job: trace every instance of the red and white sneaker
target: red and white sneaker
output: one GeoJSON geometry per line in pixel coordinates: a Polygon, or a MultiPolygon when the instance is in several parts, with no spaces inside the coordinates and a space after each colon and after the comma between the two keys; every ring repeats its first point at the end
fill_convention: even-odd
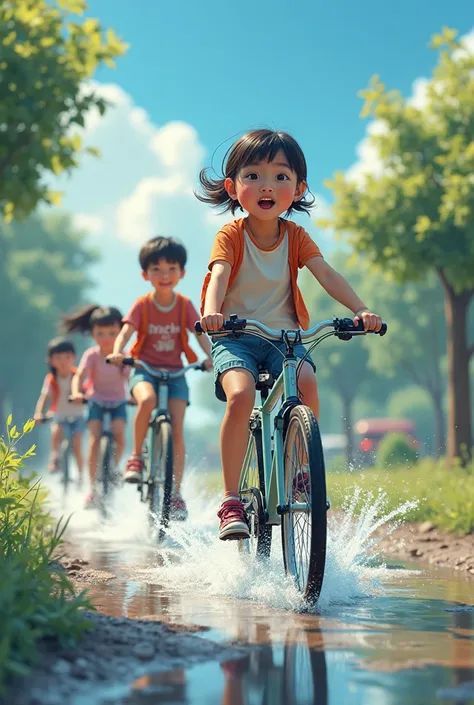
{"type": "Polygon", "coordinates": [[[137,456],[131,456],[128,460],[126,466],[124,474],[124,481],[128,483],[137,484],[141,483],[142,479],[142,475],[144,468],[144,462],[142,458],[137,456]]]}
{"type": "Polygon", "coordinates": [[[228,499],[223,502],[217,513],[220,520],[219,533],[219,539],[224,540],[233,540],[248,539],[250,536],[248,519],[243,505],[241,501],[236,499],[228,499]]]}
{"type": "Polygon", "coordinates": [[[186,504],[180,493],[177,493],[172,496],[171,500],[170,513],[170,519],[177,521],[186,521],[188,517],[188,512],[186,504]]]}

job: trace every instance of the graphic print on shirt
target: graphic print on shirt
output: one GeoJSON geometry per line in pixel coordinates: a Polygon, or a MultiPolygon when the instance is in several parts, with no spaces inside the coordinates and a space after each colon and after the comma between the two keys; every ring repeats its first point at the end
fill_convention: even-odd
{"type": "Polygon", "coordinates": [[[180,326],[173,322],[164,325],[149,323],[148,328],[148,336],[158,336],[153,343],[153,347],[158,353],[175,351],[177,342],[179,340],[180,326]]]}

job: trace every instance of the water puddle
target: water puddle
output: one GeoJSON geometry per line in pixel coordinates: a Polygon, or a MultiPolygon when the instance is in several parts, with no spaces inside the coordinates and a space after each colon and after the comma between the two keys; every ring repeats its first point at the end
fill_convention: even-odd
{"type": "Polygon", "coordinates": [[[148,618],[191,627],[205,639],[248,645],[248,655],[233,661],[207,663],[163,673],[158,666],[127,685],[97,693],[88,704],[117,703],[130,704],[173,703],[213,705],[307,705],[311,703],[339,705],[432,705],[438,703],[474,705],[474,637],[473,582],[455,578],[453,572],[412,570],[384,564],[371,535],[382,519],[380,500],[368,502],[366,512],[356,520],[349,514],[331,521],[326,583],[316,612],[302,612],[302,602],[283,572],[278,534],[276,530],[271,560],[259,566],[232,545],[216,539],[215,500],[197,492],[190,478],[184,495],[189,497],[190,522],[173,526],[166,544],[159,549],[148,542],[145,513],[130,487],[119,494],[112,521],[104,526],[92,512],[84,512],[78,504],[68,532],[76,554],[88,560],[90,568],[115,575],[114,579],[91,584],[89,596],[100,611],[117,617],[148,618]]]}

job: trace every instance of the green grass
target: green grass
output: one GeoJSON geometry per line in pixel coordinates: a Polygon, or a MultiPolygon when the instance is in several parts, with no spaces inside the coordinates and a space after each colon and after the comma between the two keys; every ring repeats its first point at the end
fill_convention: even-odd
{"type": "Polygon", "coordinates": [[[34,427],[34,421],[27,422],[21,432],[11,425],[11,416],[7,422],[7,438],[0,437],[0,603],[2,620],[0,634],[0,695],[4,692],[5,687],[14,676],[25,676],[37,656],[37,650],[41,639],[53,639],[65,646],[72,646],[90,624],[83,618],[83,609],[90,606],[83,593],[76,596],[72,586],[65,573],[58,569],[58,553],[65,524],[54,525],[45,508],[45,494],[36,478],[23,476],[20,471],[27,459],[34,455],[34,446],[23,454],[17,452],[18,442],[34,427]]]}
{"type": "Polygon", "coordinates": [[[383,493],[385,497],[384,508],[389,512],[407,501],[417,500],[416,507],[409,509],[403,518],[407,521],[416,522],[430,521],[438,527],[459,534],[467,534],[474,531],[474,472],[472,467],[465,470],[459,467],[449,468],[445,461],[422,460],[409,469],[380,470],[376,469],[359,470],[348,473],[327,473],[328,492],[333,508],[344,508],[353,496],[357,487],[360,494],[356,506],[356,512],[367,504],[368,496],[376,497],[383,493]]]}
{"type": "MultiPolygon", "coordinates": [[[[383,506],[387,513],[398,508],[407,501],[417,501],[416,507],[409,509],[404,516],[404,520],[414,522],[429,521],[440,528],[459,534],[467,534],[474,531],[474,466],[464,470],[459,466],[449,469],[445,461],[425,459],[410,468],[382,470],[377,469],[355,470],[351,472],[327,472],[328,493],[333,509],[342,509],[348,506],[357,488],[359,496],[354,509],[357,513],[369,502],[384,494],[383,506]]],[[[222,493],[222,472],[209,472],[198,475],[198,487],[213,497],[222,493]]]]}

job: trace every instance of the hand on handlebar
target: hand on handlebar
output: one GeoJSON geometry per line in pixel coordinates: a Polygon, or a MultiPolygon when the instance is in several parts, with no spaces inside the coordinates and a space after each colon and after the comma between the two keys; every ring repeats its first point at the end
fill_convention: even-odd
{"type": "Polygon", "coordinates": [[[123,361],[126,357],[125,353],[120,352],[118,353],[113,353],[106,356],[106,362],[110,364],[112,364],[116,366],[121,366],[123,365],[123,361]]]}
{"type": "Polygon", "coordinates": [[[220,313],[212,313],[201,317],[201,326],[204,331],[209,333],[216,332],[222,329],[224,322],[224,316],[220,313]]]}
{"type": "Polygon", "coordinates": [[[80,393],[76,393],[78,394],[71,394],[68,399],[71,402],[77,404],[83,404],[85,399],[85,398],[84,394],[80,393]]]}
{"type": "Polygon", "coordinates": [[[367,309],[360,309],[355,315],[353,320],[355,326],[358,326],[360,320],[362,322],[365,330],[370,331],[379,332],[382,327],[382,318],[378,315],[374,313],[367,309]]]}

